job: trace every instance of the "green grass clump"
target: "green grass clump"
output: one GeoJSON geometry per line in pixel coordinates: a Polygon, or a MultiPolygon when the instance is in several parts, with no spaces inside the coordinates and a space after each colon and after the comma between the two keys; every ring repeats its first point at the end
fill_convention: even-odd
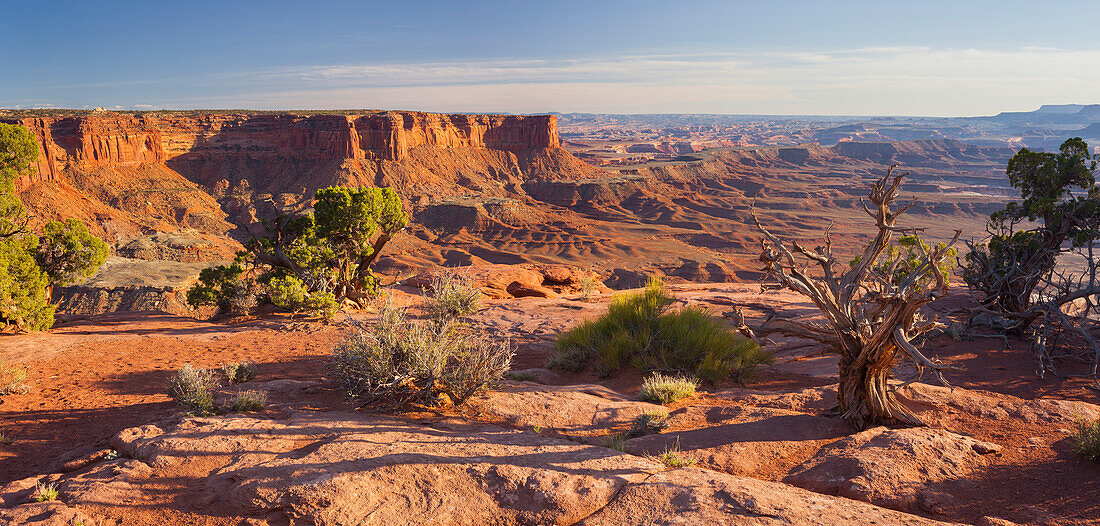
{"type": "Polygon", "coordinates": [[[31,389],[24,383],[29,373],[26,368],[10,365],[0,362],[0,396],[12,394],[26,394],[31,389]]]}
{"type": "Polygon", "coordinates": [[[607,436],[605,439],[605,445],[609,448],[621,452],[625,452],[626,442],[628,438],[627,433],[617,433],[607,436]]]}
{"type": "Polygon", "coordinates": [[[681,371],[709,381],[732,377],[739,380],[749,376],[757,366],[771,361],[771,355],[753,342],[730,329],[722,320],[714,318],[702,308],[687,307],[674,311],[669,310],[675,300],[659,279],[651,279],[644,291],[616,298],[604,316],[584,323],[559,335],[550,366],[578,372],[591,365],[600,376],[607,376],[626,366],[648,371],[681,371]]]}
{"type": "Polygon", "coordinates": [[[655,403],[668,404],[683,398],[695,396],[697,385],[697,380],[681,376],[664,375],[660,373],[655,373],[643,381],[639,395],[642,400],[655,403]]]}
{"type": "Polygon", "coordinates": [[[1078,419],[1075,424],[1075,428],[1071,433],[1071,437],[1073,441],[1073,451],[1088,460],[1094,462],[1100,462],[1100,419],[1090,421],[1086,419],[1078,419]]]}
{"type": "Polygon", "coordinates": [[[228,363],[222,366],[222,371],[226,376],[229,382],[234,383],[242,383],[247,382],[255,378],[258,374],[258,368],[254,363],[245,361],[240,363],[234,362],[228,363]]]}
{"type": "Polygon", "coordinates": [[[227,409],[228,412],[251,412],[262,411],[265,407],[267,403],[267,391],[249,390],[238,392],[229,402],[227,409]]]}
{"type": "Polygon", "coordinates": [[[59,499],[60,493],[56,484],[47,484],[37,483],[35,489],[31,496],[31,499],[36,502],[54,501],[59,499]]]}
{"type": "Polygon", "coordinates": [[[219,385],[217,377],[213,370],[195,368],[189,364],[185,364],[170,381],[171,389],[171,395],[179,408],[190,413],[200,416],[213,414],[214,410],[213,392],[219,385]]]}

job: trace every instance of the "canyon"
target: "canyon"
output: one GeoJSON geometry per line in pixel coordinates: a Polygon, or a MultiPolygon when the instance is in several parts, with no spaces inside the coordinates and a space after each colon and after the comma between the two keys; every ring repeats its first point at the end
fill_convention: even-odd
{"type": "Polygon", "coordinates": [[[859,201],[869,181],[895,162],[912,172],[903,190],[920,202],[911,211],[915,227],[929,227],[928,236],[946,237],[959,227],[970,237],[980,237],[986,216],[1013,195],[1002,172],[1012,148],[979,146],[952,139],[924,139],[890,142],[844,141],[828,147],[817,144],[688,147],[669,138],[664,147],[677,157],[620,166],[596,166],[572,154],[576,147],[560,141],[557,116],[453,115],[393,111],[271,112],[202,111],[174,112],[2,111],[0,120],[27,126],[42,144],[36,173],[17,182],[22,197],[38,223],[61,217],[79,217],[113,245],[113,255],[126,259],[125,269],[149,260],[149,270],[129,284],[102,274],[89,282],[116,284],[113,290],[92,292],[88,282],[63,292],[63,310],[94,312],[120,308],[119,295],[148,297],[125,287],[177,294],[188,278],[165,285],[157,262],[215,262],[231,259],[246,238],[276,213],[307,210],[313,191],[332,185],[394,187],[402,196],[413,221],[389,246],[378,268],[395,280],[433,267],[478,264],[562,264],[594,270],[613,288],[634,287],[654,272],[689,281],[747,281],[759,276],[755,261],[758,241],[751,227],[750,210],[754,206],[762,220],[796,239],[816,239],[830,223],[839,248],[851,249],[866,236],[859,201]]]}

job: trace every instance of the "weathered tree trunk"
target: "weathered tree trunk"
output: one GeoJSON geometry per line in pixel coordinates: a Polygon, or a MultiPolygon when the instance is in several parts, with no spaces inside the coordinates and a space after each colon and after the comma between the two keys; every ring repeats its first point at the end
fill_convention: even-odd
{"type": "Polygon", "coordinates": [[[840,416],[858,428],[862,429],[874,423],[898,423],[908,425],[922,425],[921,420],[910,410],[895,399],[888,383],[893,358],[897,351],[893,350],[864,350],[875,356],[889,356],[889,360],[881,359],[874,362],[860,362],[854,363],[842,356],[839,367],[838,405],[837,410],[840,416]]]}

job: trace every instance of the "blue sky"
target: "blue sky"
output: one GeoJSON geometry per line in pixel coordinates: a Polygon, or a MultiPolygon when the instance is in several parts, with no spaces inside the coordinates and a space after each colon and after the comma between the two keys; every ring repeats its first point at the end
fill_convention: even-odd
{"type": "Polygon", "coordinates": [[[307,1],[225,2],[16,2],[4,1],[0,27],[0,107],[243,108],[269,109],[372,108],[467,112],[748,113],[755,114],[976,115],[1033,109],[1044,103],[1100,103],[1100,2],[931,1],[909,2],[781,1],[755,2],[616,2],[307,1]]]}

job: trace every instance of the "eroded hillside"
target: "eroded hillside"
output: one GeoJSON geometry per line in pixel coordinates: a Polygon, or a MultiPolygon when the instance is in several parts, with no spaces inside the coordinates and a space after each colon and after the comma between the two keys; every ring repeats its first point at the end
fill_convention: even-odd
{"type": "Polygon", "coordinates": [[[844,142],[832,147],[819,146],[710,148],[662,161],[607,170],[590,165],[560,147],[556,116],[448,115],[408,112],[352,111],[319,113],[210,112],[82,112],[8,118],[31,129],[43,145],[37,176],[20,181],[21,195],[40,221],[62,216],[83,218],[115,245],[115,254],[141,260],[216,261],[230,258],[247,232],[276,211],[304,209],[313,190],[331,185],[383,185],[397,188],[414,218],[405,235],[397,237],[381,268],[390,275],[430,266],[481,263],[562,263],[595,268],[609,277],[611,285],[633,286],[642,274],[657,271],[691,280],[736,281],[754,277],[757,239],[749,225],[749,208],[754,202],[761,218],[793,237],[812,238],[832,222],[841,246],[853,246],[863,230],[859,201],[869,178],[880,175],[889,163],[899,163],[914,172],[904,190],[921,202],[913,211],[914,226],[929,226],[933,236],[944,236],[957,227],[977,237],[986,216],[1010,194],[1002,172],[1010,149],[979,147],[952,140],[918,140],[893,143],[844,142]]]}

